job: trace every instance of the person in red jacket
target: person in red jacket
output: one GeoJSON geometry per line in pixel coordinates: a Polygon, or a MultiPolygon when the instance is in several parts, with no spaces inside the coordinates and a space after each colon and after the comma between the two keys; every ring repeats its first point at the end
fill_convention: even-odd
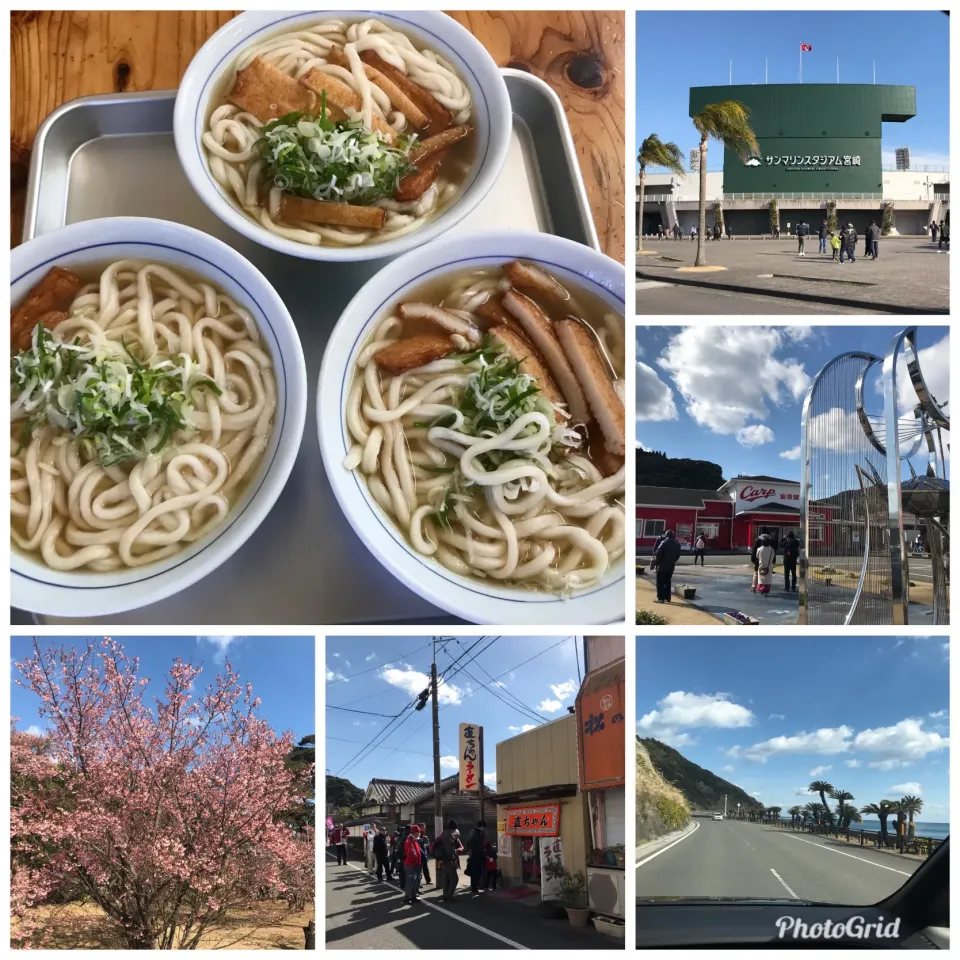
{"type": "Polygon", "coordinates": [[[337,858],[337,865],[347,864],[347,838],[350,834],[349,829],[345,826],[339,825],[334,827],[332,834],[332,838],[333,844],[337,858]]]}
{"type": "Polygon", "coordinates": [[[423,859],[423,852],[419,842],[420,827],[415,824],[411,826],[409,834],[404,842],[404,862],[406,886],[404,903],[412,903],[419,898],[419,890],[423,859]]]}

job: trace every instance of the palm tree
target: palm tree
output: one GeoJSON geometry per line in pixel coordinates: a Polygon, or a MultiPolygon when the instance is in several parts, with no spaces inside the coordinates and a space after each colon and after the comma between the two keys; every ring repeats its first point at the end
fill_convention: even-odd
{"type": "Polygon", "coordinates": [[[841,829],[846,828],[849,824],[849,820],[846,819],[846,812],[852,808],[845,807],[845,801],[854,799],[853,795],[846,791],[838,789],[829,791],[831,798],[838,801],[838,822],[841,829]]]}
{"type": "Polygon", "coordinates": [[[846,809],[847,827],[851,823],[862,824],[862,817],[855,806],[848,806],[846,809]]]}
{"type": "Polygon", "coordinates": [[[802,814],[802,809],[799,805],[795,805],[788,810],[791,816],[791,823],[794,824],[801,818],[802,814]]]}
{"type": "Polygon", "coordinates": [[[882,800],[878,803],[870,804],[861,808],[861,814],[876,816],[879,820],[880,824],[881,844],[886,847],[887,835],[887,819],[893,811],[892,808],[892,802],[887,800],[882,800]]]}
{"type": "Polygon", "coordinates": [[[828,825],[832,823],[832,816],[826,800],[826,793],[832,793],[834,789],[833,785],[826,781],[820,780],[812,781],[808,788],[809,792],[819,793],[824,810],[825,822],[828,825]]]}
{"type": "Polygon", "coordinates": [[[814,824],[819,824],[822,819],[824,806],[814,801],[811,801],[805,805],[803,809],[805,822],[808,818],[814,824]]]}
{"type": "Polygon", "coordinates": [[[905,798],[901,798],[900,800],[890,801],[891,812],[896,815],[896,831],[897,837],[905,837],[906,832],[904,826],[907,819],[907,811],[905,803],[905,798]]]}
{"type": "Polygon", "coordinates": [[[902,797],[901,803],[902,809],[909,815],[908,836],[913,837],[915,834],[915,828],[914,817],[921,812],[923,805],[923,799],[910,795],[902,797]]]}
{"type": "Polygon", "coordinates": [[[772,821],[779,822],[781,812],[782,808],[779,806],[774,806],[769,809],[772,821]]]}
{"type": "Polygon", "coordinates": [[[652,133],[642,142],[640,151],[638,155],[639,171],[639,201],[640,219],[638,233],[638,242],[637,251],[643,251],[643,213],[647,166],[662,167],[668,169],[675,174],[681,174],[685,172],[680,148],[673,142],[663,143],[657,134],[652,133]]]}
{"type": "Polygon", "coordinates": [[[743,103],[733,100],[726,100],[713,104],[709,104],[693,117],[693,122],[700,136],[700,156],[699,167],[700,179],[698,245],[695,266],[706,266],[704,234],[706,226],[707,162],[708,139],[712,138],[738,154],[745,160],[752,154],[759,152],[757,140],[749,122],[749,111],[743,103]]]}

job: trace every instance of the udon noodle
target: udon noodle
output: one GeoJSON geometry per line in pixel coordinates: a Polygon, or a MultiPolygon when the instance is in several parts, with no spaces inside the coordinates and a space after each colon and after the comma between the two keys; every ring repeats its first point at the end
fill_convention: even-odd
{"type": "Polygon", "coordinates": [[[623,417],[624,319],[581,290],[574,296],[538,269],[518,262],[499,268],[463,274],[394,307],[359,353],[346,411],[346,422],[353,444],[343,466],[361,473],[374,500],[402,531],[414,549],[457,573],[565,595],[597,583],[624,551],[624,421],[623,417]],[[553,296],[561,291],[566,300],[558,304],[553,296]]]}
{"type": "Polygon", "coordinates": [[[244,50],[228,71],[222,96],[216,97],[202,139],[211,173],[226,193],[248,217],[273,233],[296,242],[313,245],[355,245],[398,237],[415,230],[454,200],[469,170],[472,94],[448,61],[376,18],[358,22],[331,19],[309,23],[265,39],[244,50]],[[332,134],[309,124],[321,112],[337,124],[332,134]],[[342,134],[351,130],[363,138],[342,150],[342,134]]]}
{"type": "Polygon", "coordinates": [[[214,285],[159,263],[122,260],[108,264],[90,284],[62,268],[54,268],[13,312],[11,511],[11,537],[16,546],[58,571],[109,571],[137,567],[166,558],[207,535],[224,520],[233,502],[253,475],[271,435],[277,397],[272,361],[247,310],[214,285]]]}

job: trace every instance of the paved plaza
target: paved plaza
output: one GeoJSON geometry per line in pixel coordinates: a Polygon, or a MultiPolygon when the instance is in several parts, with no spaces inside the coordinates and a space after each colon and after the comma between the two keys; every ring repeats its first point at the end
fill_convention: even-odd
{"type": "Polygon", "coordinates": [[[863,242],[858,243],[856,262],[840,264],[819,253],[817,237],[807,238],[807,257],[798,257],[796,238],[782,236],[780,240],[745,238],[707,242],[706,257],[709,265],[727,268],[710,272],[686,271],[694,265],[697,244],[688,239],[679,241],[644,238],[645,253],[636,257],[637,313],[642,316],[693,313],[683,301],[682,290],[725,294],[716,311],[702,298],[695,311],[702,314],[731,313],[729,297],[742,298],[746,313],[765,312],[748,308],[757,297],[791,300],[804,313],[828,306],[831,312],[902,314],[949,312],[949,252],[940,252],[930,240],[918,237],[882,238],[879,243],[880,258],[874,262],[862,256],[863,242]],[[660,287],[646,286],[651,282],[670,284],[678,293],[674,299],[660,287]]]}

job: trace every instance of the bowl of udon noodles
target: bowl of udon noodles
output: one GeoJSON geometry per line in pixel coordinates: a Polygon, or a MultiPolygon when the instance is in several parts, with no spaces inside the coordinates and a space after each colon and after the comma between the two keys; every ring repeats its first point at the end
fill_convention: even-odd
{"type": "Polygon", "coordinates": [[[434,239],[470,213],[493,186],[505,162],[511,137],[512,111],[504,80],[493,59],[471,34],[446,14],[431,11],[392,13],[314,12],[246,12],[231,20],[205,43],[190,63],[177,93],[173,129],[180,162],[195,191],[213,212],[235,230],[261,244],[300,258],[347,261],[392,257],[434,239]]]}
{"type": "Polygon", "coordinates": [[[585,246],[549,235],[507,231],[464,236],[405,255],[383,269],[360,290],[339,319],[324,356],[316,401],[319,438],[327,475],[349,522],[376,558],[413,590],[444,610],[476,623],[607,623],[623,620],[625,603],[624,266],[585,246]]]}
{"type": "Polygon", "coordinates": [[[291,318],[277,292],[253,265],[222,242],[183,225],[141,218],[107,218],[64,226],[17,247],[11,253],[11,602],[25,611],[69,617],[103,616],[156,602],[192,584],[229,559],[265,519],[287,481],[302,438],[306,407],[306,371],[301,345],[291,318]]]}

